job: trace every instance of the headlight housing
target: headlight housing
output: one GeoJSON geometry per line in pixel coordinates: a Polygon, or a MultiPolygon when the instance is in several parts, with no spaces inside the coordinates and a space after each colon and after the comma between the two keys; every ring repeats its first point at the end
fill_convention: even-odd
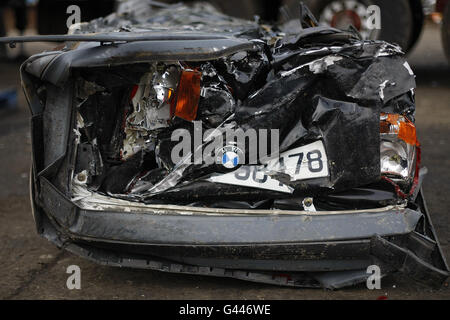
{"type": "Polygon", "coordinates": [[[380,116],[380,133],[381,137],[380,150],[380,165],[381,175],[397,183],[409,185],[414,180],[416,167],[418,164],[418,158],[417,156],[419,144],[417,140],[415,124],[404,116],[397,114],[390,114],[382,113],[380,116]]]}

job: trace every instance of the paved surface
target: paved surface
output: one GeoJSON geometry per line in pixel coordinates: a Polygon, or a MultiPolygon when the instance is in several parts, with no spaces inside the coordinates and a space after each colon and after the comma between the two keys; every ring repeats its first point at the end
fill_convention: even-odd
{"type": "MultiPolygon", "coordinates": [[[[141,270],[123,269],[100,266],[59,250],[50,243],[36,235],[30,211],[28,188],[30,153],[29,115],[24,98],[21,93],[19,109],[14,112],[0,109],[0,299],[189,299],[375,299],[382,295],[392,299],[450,299],[450,292],[447,286],[436,291],[411,283],[407,279],[392,276],[382,280],[382,289],[371,291],[362,286],[336,291],[291,289],[227,279],[179,275],[141,270]],[[66,285],[66,268],[73,264],[81,266],[81,290],[67,290],[66,285]]],[[[448,211],[450,207],[450,69],[443,55],[437,27],[432,26],[427,29],[418,46],[408,58],[417,75],[417,123],[423,148],[423,163],[430,169],[425,184],[425,191],[435,226],[446,256],[450,258],[450,215],[448,211]]],[[[0,68],[0,90],[9,87],[19,87],[18,63],[1,63],[0,68]]],[[[35,45],[26,47],[29,52],[37,52],[40,48],[35,45]]]]}

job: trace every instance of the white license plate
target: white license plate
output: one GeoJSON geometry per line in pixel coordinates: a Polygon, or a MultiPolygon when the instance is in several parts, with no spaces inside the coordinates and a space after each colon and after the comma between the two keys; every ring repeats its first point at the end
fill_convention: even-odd
{"type": "Polygon", "coordinates": [[[265,165],[257,166],[242,166],[238,169],[229,173],[210,177],[208,181],[220,183],[251,187],[289,193],[294,192],[292,188],[269,176],[270,173],[278,172],[290,175],[290,181],[304,180],[315,178],[325,177],[329,176],[327,156],[322,141],[316,141],[316,142],[297,148],[289,150],[281,154],[279,158],[268,161],[265,165]]]}

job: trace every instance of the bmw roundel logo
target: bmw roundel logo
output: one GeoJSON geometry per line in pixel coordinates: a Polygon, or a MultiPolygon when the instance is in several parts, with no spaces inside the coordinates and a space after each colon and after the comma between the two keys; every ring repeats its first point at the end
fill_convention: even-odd
{"type": "Polygon", "coordinates": [[[238,147],[234,146],[225,146],[217,151],[216,153],[217,157],[217,163],[222,165],[223,166],[228,169],[232,169],[237,167],[240,163],[240,161],[242,158],[243,153],[242,152],[238,147]]]}
{"type": "Polygon", "coordinates": [[[225,153],[224,153],[222,157],[222,165],[226,167],[227,168],[233,168],[237,166],[239,162],[239,157],[237,153],[230,151],[225,153]]]}

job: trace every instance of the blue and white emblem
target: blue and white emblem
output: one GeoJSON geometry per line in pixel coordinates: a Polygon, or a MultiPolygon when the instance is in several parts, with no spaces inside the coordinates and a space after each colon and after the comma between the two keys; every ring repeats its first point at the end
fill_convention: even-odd
{"type": "Polygon", "coordinates": [[[241,150],[238,147],[234,146],[226,146],[216,151],[217,158],[216,162],[219,164],[223,165],[225,168],[229,169],[233,169],[237,167],[240,163],[240,160],[242,160],[243,154],[241,150]]]}
{"type": "Polygon", "coordinates": [[[237,153],[230,151],[231,152],[226,152],[222,157],[222,165],[230,169],[236,167],[239,163],[239,157],[237,153]]]}

